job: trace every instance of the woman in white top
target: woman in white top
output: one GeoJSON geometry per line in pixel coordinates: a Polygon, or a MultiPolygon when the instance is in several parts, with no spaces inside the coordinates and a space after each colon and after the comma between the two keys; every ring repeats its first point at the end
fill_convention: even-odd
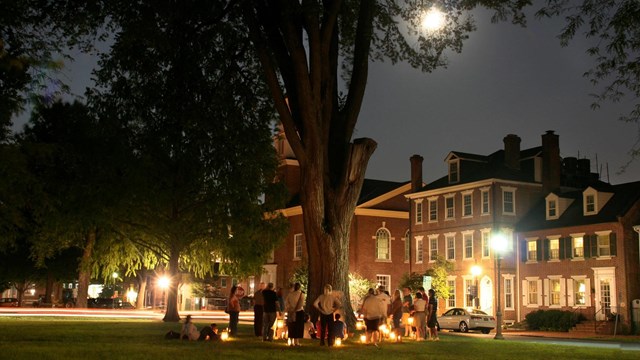
{"type": "Polygon", "coordinates": [[[196,327],[191,321],[191,315],[187,315],[181,331],[180,338],[184,340],[184,339],[191,340],[196,340],[198,339],[200,334],[196,327]]]}
{"type": "Polygon", "coordinates": [[[287,296],[285,300],[285,310],[287,313],[288,336],[291,340],[290,345],[295,346],[300,346],[299,339],[304,337],[304,332],[305,316],[304,307],[305,299],[303,291],[302,293],[300,283],[295,283],[292,291],[287,296]]]}

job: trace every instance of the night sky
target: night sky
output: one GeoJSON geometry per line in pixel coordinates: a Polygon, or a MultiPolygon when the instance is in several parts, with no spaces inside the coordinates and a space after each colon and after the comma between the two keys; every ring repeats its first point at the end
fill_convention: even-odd
{"type": "MultiPolygon", "coordinates": [[[[604,103],[599,110],[592,110],[590,94],[598,91],[582,74],[593,65],[593,60],[585,53],[589,43],[580,35],[568,48],[562,48],[556,36],[561,30],[562,20],[530,20],[526,29],[507,23],[491,24],[488,13],[480,12],[475,15],[478,30],[470,35],[461,54],[448,54],[449,66],[426,75],[404,64],[374,63],[370,66],[368,85],[355,136],[372,138],[378,142],[378,147],[369,164],[367,178],[392,181],[408,181],[410,177],[409,157],[415,153],[424,156],[423,176],[427,183],[446,174],[445,158],[451,150],[487,155],[502,148],[504,135],[512,133],[522,137],[521,149],[541,145],[541,135],[548,130],[554,130],[560,137],[561,155],[591,159],[592,171],[602,173],[601,179],[615,184],[640,180],[640,161],[633,162],[624,173],[618,174],[621,167],[630,160],[628,153],[640,135],[639,124],[620,122],[617,117],[628,112],[635,99],[629,98],[618,104],[604,103]]],[[[70,84],[74,94],[82,94],[89,83],[90,71],[95,62],[91,56],[76,54],[76,61],[65,70],[62,80],[70,84]]],[[[27,117],[25,113],[15,122],[18,129],[27,117]]]]}

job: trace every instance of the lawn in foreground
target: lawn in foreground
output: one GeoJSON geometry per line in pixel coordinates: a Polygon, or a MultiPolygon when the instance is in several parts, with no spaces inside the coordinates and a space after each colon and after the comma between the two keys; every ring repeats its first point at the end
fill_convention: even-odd
{"type": "MultiPolygon", "coordinates": [[[[126,359],[174,359],[178,358],[199,359],[301,359],[305,360],[336,359],[370,360],[377,359],[514,359],[520,360],[553,358],[560,359],[637,359],[638,353],[616,350],[527,343],[514,340],[499,341],[490,339],[480,339],[442,334],[440,342],[422,342],[406,341],[401,344],[384,343],[378,348],[348,340],[344,346],[337,348],[320,347],[316,341],[304,340],[301,347],[290,348],[282,341],[266,343],[252,335],[252,325],[240,326],[240,337],[231,341],[222,343],[194,342],[164,339],[164,334],[170,330],[179,331],[180,324],[149,320],[140,320],[68,318],[13,318],[0,318],[0,357],[4,359],[126,359]]],[[[199,329],[207,323],[195,322],[199,329]]],[[[218,323],[222,329],[226,323],[218,323]]]]}

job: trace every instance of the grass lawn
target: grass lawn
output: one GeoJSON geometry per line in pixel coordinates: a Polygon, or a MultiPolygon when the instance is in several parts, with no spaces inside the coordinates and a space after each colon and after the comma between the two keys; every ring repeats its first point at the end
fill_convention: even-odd
{"type": "MultiPolygon", "coordinates": [[[[349,340],[341,348],[320,347],[316,341],[303,340],[301,347],[288,348],[283,340],[272,343],[264,343],[252,335],[252,325],[240,325],[240,337],[224,343],[194,342],[164,339],[164,334],[170,330],[179,331],[181,324],[163,322],[155,320],[140,320],[69,318],[42,318],[10,317],[0,319],[0,358],[9,360],[18,359],[128,359],[220,359],[306,359],[311,360],[334,359],[366,360],[377,359],[458,359],[462,360],[477,359],[581,359],[631,359],[638,360],[638,352],[584,347],[526,343],[515,340],[498,341],[489,338],[481,339],[442,334],[440,342],[422,342],[406,341],[401,344],[384,343],[379,348],[360,344],[349,340]]],[[[207,323],[195,322],[199,329],[207,323]]],[[[220,328],[224,328],[226,323],[218,323],[220,328]]]]}

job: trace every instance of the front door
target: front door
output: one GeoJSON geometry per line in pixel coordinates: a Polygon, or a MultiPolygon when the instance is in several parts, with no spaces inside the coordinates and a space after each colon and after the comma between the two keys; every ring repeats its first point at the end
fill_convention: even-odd
{"type": "Polygon", "coordinates": [[[594,277],[595,303],[594,303],[596,314],[596,320],[601,321],[607,320],[608,316],[613,312],[618,312],[617,307],[615,280],[615,267],[604,267],[602,268],[593,268],[594,272],[594,277]]]}
{"type": "Polygon", "coordinates": [[[494,297],[493,295],[494,291],[493,286],[493,282],[491,278],[485,275],[480,281],[479,297],[480,309],[485,312],[492,315],[494,314],[494,297]]]}

